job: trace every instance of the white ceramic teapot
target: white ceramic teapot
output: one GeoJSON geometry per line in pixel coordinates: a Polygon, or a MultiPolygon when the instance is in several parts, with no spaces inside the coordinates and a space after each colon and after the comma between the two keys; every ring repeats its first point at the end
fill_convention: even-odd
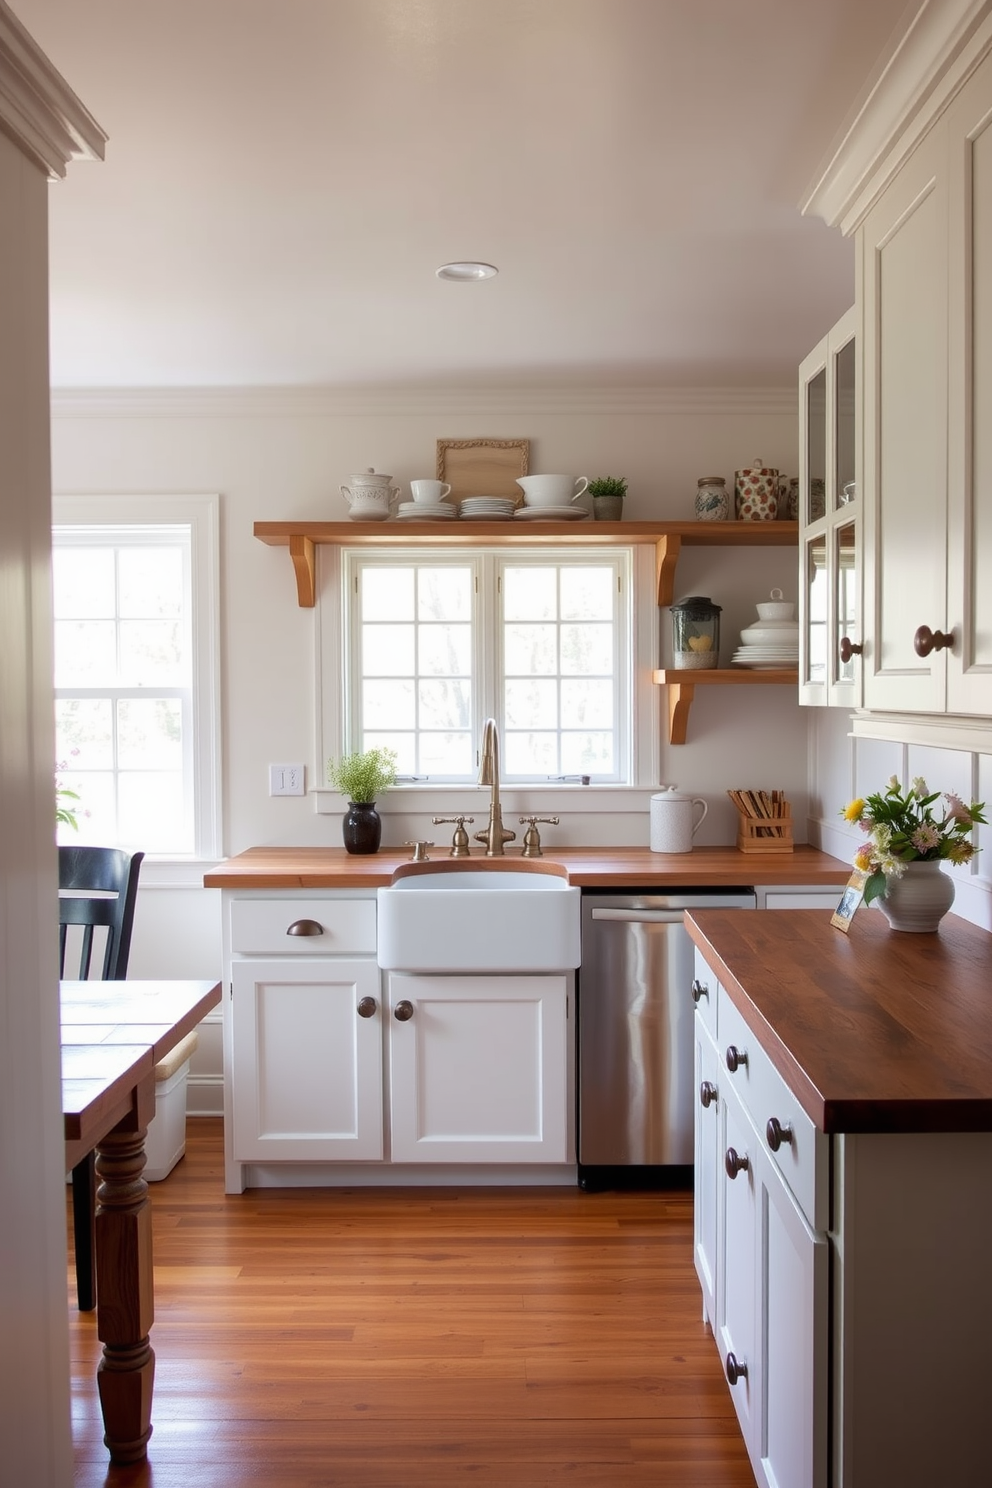
{"type": "Polygon", "coordinates": [[[347,484],[342,484],[340,490],[349,506],[349,517],[353,520],[385,520],[390,514],[392,502],[400,495],[399,490],[392,485],[392,475],[377,473],[371,467],[363,473],[349,476],[347,484]]]}
{"type": "Polygon", "coordinates": [[[660,791],[652,795],[650,802],[650,851],[664,853],[689,853],[692,849],[693,839],[708,811],[707,803],[701,798],[693,798],[682,792],[675,786],[666,786],[660,791]],[[696,818],[696,808],[702,809],[696,818]]]}

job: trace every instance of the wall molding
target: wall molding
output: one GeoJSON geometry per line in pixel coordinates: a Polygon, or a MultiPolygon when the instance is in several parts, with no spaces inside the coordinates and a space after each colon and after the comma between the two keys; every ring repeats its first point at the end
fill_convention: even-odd
{"type": "Polygon", "coordinates": [[[879,60],[799,205],[804,215],[817,215],[832,226],[840,226],[845,234],[852,233],[918,141],[967,80],[992,45],[992,0],[918,0],[917,6],[908,8],[886,54],[879,60]]]}
{"type": "Polygon", "coordinates": [[[798,386],[711,387],[631,386],[570,386],[553,384],[531,387],[397,386],[233,388],[229,387],[53,389],[51,404],[52,420],[223,418],[319,419],[368,416],[381,418],[435,416],[452,423],[458,417],[473,417],[480,421],[479,437],[499,419],[510,417],[523,421],[536,416],[587,414],[609,416],[660,416],[771,415],[798,416],[798,386]]]}
{"type": "Polygon", "coordinates": [[[37,165],[52,179],[64,177],[69,161],[76,158],[102,159],[107,136],[6,4],[0,3],[0,129],[37,165]]]}
{"type": "Polygon", "coordinates": [[[992,718],[983,716],[902,714],[861,711],[851,715],[851,737],[872,739],[983,754],[992,754],[992,718]]]}

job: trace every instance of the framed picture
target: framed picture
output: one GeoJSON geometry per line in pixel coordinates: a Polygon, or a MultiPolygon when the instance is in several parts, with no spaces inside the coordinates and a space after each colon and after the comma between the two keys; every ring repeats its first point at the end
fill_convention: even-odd
{"type": "Polygon", "coordinates": [[[529,439],[491,439],[484,438],[463,440],[437,439],[436,475],[438,479],[451,485],[451,499],[457,501],[467,496],[499,496],[513,498],[518,505],[523,501],[523,493],[516,483],[517,478],[529,474],[529,439]]]}
{"type": "Polygon", "coordinates": [[[862,901],[868,874],[856,868],[849,879],[839,903],[831,918],[831,924],[845,933],[849,931],[850,923],[862,901]]]}

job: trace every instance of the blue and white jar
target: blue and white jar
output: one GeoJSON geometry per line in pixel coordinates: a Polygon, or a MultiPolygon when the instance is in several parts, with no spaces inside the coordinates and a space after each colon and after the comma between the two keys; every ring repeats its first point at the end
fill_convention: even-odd
{"type": "Polygon", "coordinates": [[[704,477],[698,479],[694,506],[696,520],[719,521],[728,520],[730,512],[730,500],[726,487],[725,479],[721,477],[704,477]]]}

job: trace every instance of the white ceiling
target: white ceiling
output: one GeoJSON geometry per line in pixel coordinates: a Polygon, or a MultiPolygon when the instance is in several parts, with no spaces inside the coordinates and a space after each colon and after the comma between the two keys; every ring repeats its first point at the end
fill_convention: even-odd
{"type": "Polygon", "coordinates": [[[51,190],[52,383],[59,387],[587,384],[789,385],[802,355],[853,300],[853,245],[796,205],[903,12],[906,0],[167,0],[9,0],[13,9],[109,136],[105,162],[79,162],[51,190]],[[444,260],[478,258],[499,266],[498,278],[479,284],[443,284],[433,272],[444,260]]]}

